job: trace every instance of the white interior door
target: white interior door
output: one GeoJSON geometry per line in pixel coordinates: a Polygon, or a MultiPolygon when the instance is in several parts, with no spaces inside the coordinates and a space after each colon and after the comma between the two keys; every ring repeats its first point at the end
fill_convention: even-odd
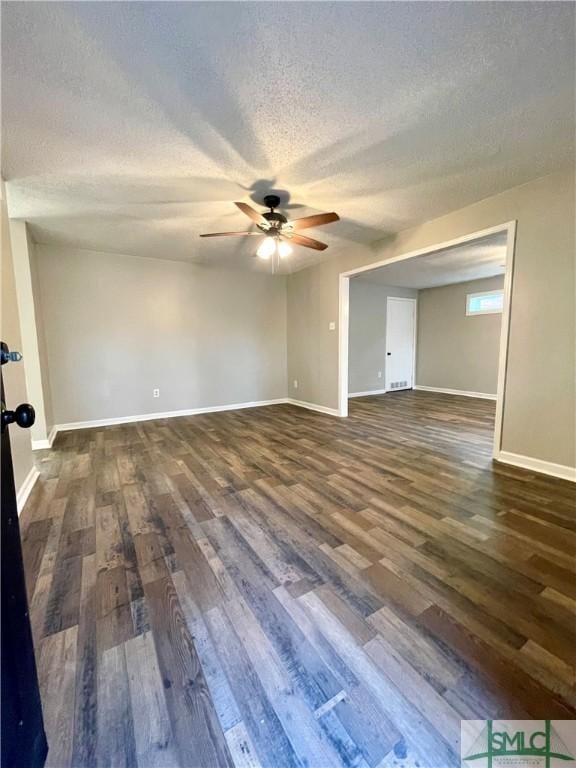
{"type": "Polygon", "coordinates": [[[416,299],[411,299],[388,297],[387,302],[385,385],[387,391],[393,391],[412,388],[414,383],[416,320],[416,299]]]}

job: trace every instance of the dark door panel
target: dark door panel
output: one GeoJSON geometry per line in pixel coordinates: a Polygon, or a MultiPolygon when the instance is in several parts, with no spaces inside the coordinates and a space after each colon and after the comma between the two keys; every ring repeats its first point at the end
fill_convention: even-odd
{"type": "MultiPolygon", "coordinates": [[[[14,428],[29,427],[34,423],[34,409],[26,403],[13,410],[6,409],[3,379],[1,385],[2,410],[1,445],[1,657],[1,768],[40,768],[44,765],[48,748],[44,729],[34,650],[28,610],[14,479],[9,434],[9,424],[15,424],[14,428]]],[[[1,364],[17,362],[18,354],[10,353],[6,345],[1,342],[1,364]]]]}

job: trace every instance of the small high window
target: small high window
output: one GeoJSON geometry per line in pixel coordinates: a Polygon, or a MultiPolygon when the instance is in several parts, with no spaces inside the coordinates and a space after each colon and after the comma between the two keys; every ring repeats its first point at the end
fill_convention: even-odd
{"type": "Polygon", "coordinates": [[[502,313],[503,309],[504,294],[502,290],[496,290],[487,292],[468,294],[466,300],[466,315],[472,315],[502,313]]]}

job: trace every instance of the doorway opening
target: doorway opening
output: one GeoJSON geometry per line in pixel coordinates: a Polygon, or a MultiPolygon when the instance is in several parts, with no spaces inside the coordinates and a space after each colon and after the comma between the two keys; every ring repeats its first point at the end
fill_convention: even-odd
{"type": "Polygon", "coordinates": [[[492,228],[340,274],[339,416],[348,416],[349,399],[374,395],[393,397],[395,393],[417,390],[495,400],[493,457],[498,458],[501,448],[516,221],[492,228]]]}

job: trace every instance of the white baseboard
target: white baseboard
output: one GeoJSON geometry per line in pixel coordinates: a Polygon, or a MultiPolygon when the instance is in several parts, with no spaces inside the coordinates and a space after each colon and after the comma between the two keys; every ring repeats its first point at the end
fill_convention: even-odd
{"type": "Polygon", "coordinates": [[[252,402],[248,402],[226,405],[154,413],[87,421],[58,424],[54,426],[55,433],[83,429],[94,428],[146,421],[219,412],[261,407],[272,405],[285,404],[289,402],[285,397],[280,399],[252,402]]]}
{"type": "Polygon", "coordinates": [[[285,404],[289,404],[335,416],[339,416],[339,410],[315,404],[288,398],[279,398],[270,400],[239,403],[234,404],[172,411],[102,419],[58,424],[53,427],[47,440],[34,441],[33,449],[42,449],[51,447],[57,433],[61,432],[110,426],[147,421],[220,412],[285,404]]]}
{"type": "Polygon", "coordinates": [[[575,482],[576,482],[576,468],[545,461],[505,451],[500,451],[494,456],[494,460],[501,463],[511,465],[535,472],[575,482]]]}
{"type": "Polygon", "coordinates": [[[35,450],[47,449],[51,448],[58,431],[56,426],[53,426],[50,431],[47,439],[39,440],[31,440],[32,449],[35,450]]]}
{"type": "Polygon", "coordinates": [[[496,400],[498,395],[493,394],[469,391],[458,390],[445,388],[433,387],[421,385],[415,385],[413,388],[417,390],[454,395],[463,396],[483,399],[496,400]]]}
{"type": "Polygon", "coordinates": [[[33,467],[30,471],[17,492],[17,506],[18,514],[20,514],[40,474],[36,467],[33,467]]]}
{"type": "Polygon", "coordinates": [[[340,416],[339,410],[316,404],[305,401],[296,400],[289,398],[284,402],[286,402],[295,406],[322,413],[327,415],[336,416],[340,416]]]}
{"type": "Polygon", "coordinates": [[[353,398],[370,396],[377,395],[386,394],[388,390],[384,389],[377,389],[377,390],[358,392],[348,394],[348,399],[353,398]]]}

